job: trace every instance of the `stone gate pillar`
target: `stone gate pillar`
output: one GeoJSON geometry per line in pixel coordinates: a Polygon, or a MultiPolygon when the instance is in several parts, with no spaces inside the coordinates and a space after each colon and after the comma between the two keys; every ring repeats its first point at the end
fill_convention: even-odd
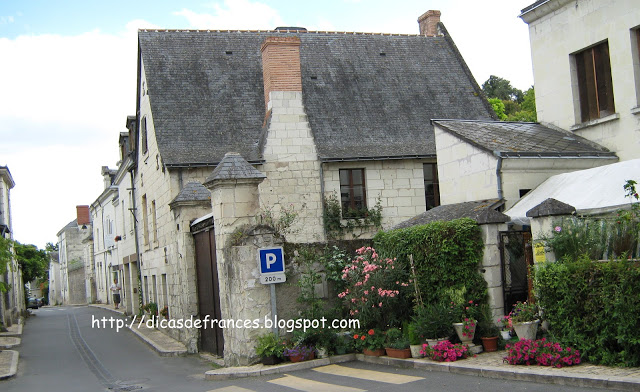
{"type": "MultiPolygon", "coordinates": [[[[261,320],[270,315],[270,291],[268,286],[260,284],[257,260],[257,250],[259,246],[268,245],[274,237],[272,232],[262,232],[260,227],[256,227],[256,216],[259,212],[259,198],[258,185],[267,177],[252,166],[238,153],[228,153],[203,184],[211,191],[211,200],[214,224],[220,296],[221,315],[225,323],[229,320],[261,320]]],[[[254,350],[255,338],[264,331],[250,327],[225,325],[223,329],[224,341],[224,357],[226,366],[238,366],[250,364],[256,357],[254,350]]]]}

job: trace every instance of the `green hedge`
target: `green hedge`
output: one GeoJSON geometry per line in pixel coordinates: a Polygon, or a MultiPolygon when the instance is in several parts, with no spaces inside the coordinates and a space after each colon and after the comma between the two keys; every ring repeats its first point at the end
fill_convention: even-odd
{"type": "Polygon", "coordinates": [[[584,259],[574,262],[545,263],[537,266],[535,276],[535,288],[539,303],[544,310],[544,318],[550,322],[550,331],[554,339],[562,343],[579,349],[585,359],[593,363],[621,366],[640,366],[640,263],[627,261],[592,262],[584,259]]]}
{"type": "Polygon", "coordinates": [[[486,300],[486,282],[478,270],[483,254],[483,245],[480,229],[474,220],[463,218],[447,222],[439,221],[423,225],[383,232],[379,232],[374,238],[374,246],[378,252],[386,257],[395,257],[410,272],[409,255],[413,255],[417,279],[424,303],[436,303],[446,298],[446,293],[452,289],[467,289],[465,297],[483,304],[486,300]]]}

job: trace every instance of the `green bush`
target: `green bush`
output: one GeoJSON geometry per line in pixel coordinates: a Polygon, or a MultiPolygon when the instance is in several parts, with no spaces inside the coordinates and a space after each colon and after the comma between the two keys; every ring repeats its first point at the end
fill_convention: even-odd
{"type": "Polygon", "coordinates": [[[547,263],[538,265],[535,274],[535,288],[540,306],[543,310],[543,315],[550,323],[550,329],[553,339],[565,345],[576,347],[589,362],[607,365],[626,366],[640,366],[640,294],[640,263],[625,260],[602,262],[594,262],[583,258],[575,262],[547,263]]]}
{"type": "Polygon", "coordinates": [[[445,222],[439,221],[428,224],[378,233],[374,238],[374,245],[381,255],[397,258],[397,262],[403,266],[406,271],[411,271],[409,256],[413,256],[416,278],[423,302],[427,304],[434,304],[448,299],[445,296],[453,290],[465,290],[465,298],[473,299],[482,305],[486,300],[486,282],[478,270],[483,253],[483,244],[479,227],[473,220],[465,218],[445,222]]]}

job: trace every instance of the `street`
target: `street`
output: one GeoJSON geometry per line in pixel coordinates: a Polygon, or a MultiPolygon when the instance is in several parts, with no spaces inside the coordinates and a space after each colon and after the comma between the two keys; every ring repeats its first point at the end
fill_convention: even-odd
{"type": "Polygon", "coordinates": [[[522,391],[560,391],[565,392],[584,391],[589,389],[553,385],[490,379],[414,369],[402,369],[360,362],[353,362],[267,376],[221,381],[208,381],[204,379],[205,371],[212,369],[212,365],[195,355],[186,357],[160,357],[127,329],[116,332],[115,328],[91,328],[91,317],[111,317],[114,313],[98,308],[83,306],[79,307],[46,307],[33,311],[34,316],[28,319],[23,331],[18,373],[14,378],[0,382],[0,388],[4,391],[145,391],[211,391],[230,392],[299,390],[304,391],[386,391],[391,388],[395,391],[482,391],[499,390],[522,391]]]}

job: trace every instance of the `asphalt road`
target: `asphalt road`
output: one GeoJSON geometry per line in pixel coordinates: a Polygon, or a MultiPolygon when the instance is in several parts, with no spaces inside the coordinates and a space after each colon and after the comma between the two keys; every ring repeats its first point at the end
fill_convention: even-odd
{"type": "Polygon", "coordinates": [[[23,331],[18,374],[14,378],[0,382],[0,391],[68,391],[199,391],[240,392],[263,391],[340,391],[344,392],[377,391],[526,391],[578,392],[588,390],[584,388],[499,380],[414,369],[401,369],[360,362],[354,362],[268,376],[222,381],[204,381],[204,372],[212,368],[210,364],[196,356],[170,358],[160,357],[129,331],[125,329],[117,332],[115,328],[91,328],[92,313],[96,317],[110,317],[115,314],[102,309],[90,307],[47,307],[33,311],[35,316],[28,319],[23,331]]]}

